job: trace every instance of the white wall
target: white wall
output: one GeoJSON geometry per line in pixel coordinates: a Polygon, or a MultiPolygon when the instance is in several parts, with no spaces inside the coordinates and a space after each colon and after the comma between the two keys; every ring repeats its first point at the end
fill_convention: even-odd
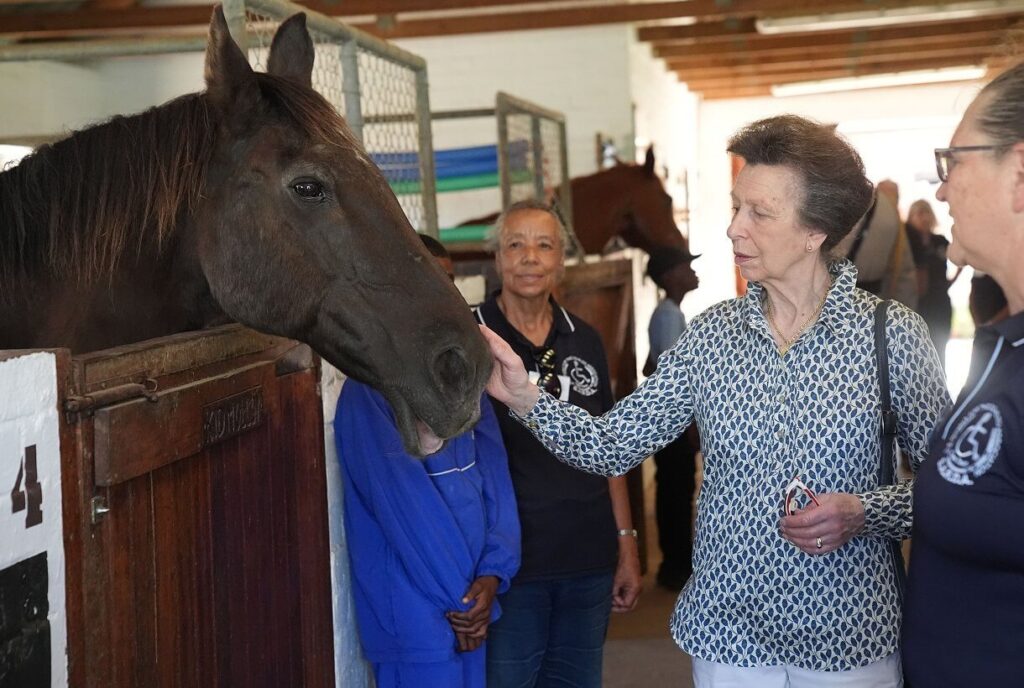
{"type": "Polygon", "coordinates": [[[108,59],[76,63],[45,61],[0,63],[0,141],[8,142],[50,140],[118,114],[130,114],[164,102],[174,97],[203,89],[203,56],[200,52],[171,55],[108,59]]]}
{"type": "MultiPolygon", "coordinates": [[[[424,57],[428,61],[431,107],[434,111],[493,107],[496,91],[503,91],[566,114],[570,176],[579,176],[597,170],[594,136],[598,132],[612,136],[620,147],[632,139],[629,50],[632,33],[624,24],[580,29],[558,29],[399,40],[398,45],[424,57]]],[[[444,194],[439,197],[439,225],[444,227],[500,209],[500,194],[495,188],[465,193],[444,194]]],[[[439,149],[496,143],[497,133],[494,118],[434,123],[434,148],[439,149]]]]}
{"type": "MultiPolygon", "coordinates": [[[[701,289],[684,303],[684,311],[690,316],[721,300],[735,296],[731,246],[725,234],[731,215],[731,170],[729,156],[725,151],[729,137],[746,123],[777,114],[793,113],[827,122],[835,122],[862,154],[869,177],[875,182],[890,176],[902,186],[901,206],[905,207],[917,197],[927,197],[935,189],[927,181],[915,180],[916,175],[929,173],[934,167],[932,148],[947,146],[950,134],[978,88],[974,85],[952,84],[867,90],[799,97],[743,99],[703,102],[700,108],[699,176],[694,206],[692,235],[696,246],[705,256],[694,264],[701,279],[701,289]]],[[[945,217],[945,210],[935,203],[936,216],[945,217]]]]}

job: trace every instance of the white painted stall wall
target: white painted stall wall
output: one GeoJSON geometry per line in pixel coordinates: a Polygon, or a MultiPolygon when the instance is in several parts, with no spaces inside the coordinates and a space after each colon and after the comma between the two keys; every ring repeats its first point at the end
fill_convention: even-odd
{"type": "Polygon", "coordinates": [[[333,423],[339,395],[345,379],[344,374],[322,360],[321,389],[324,423],[326,479],[327,484],[330,533],[330,550],[334,628],[335,674],[337,688],[358,688],[370,685],[370,673],[359,647],[351,588],[351,577],[342,511],[343,502],[341,475],[333,427],[333,423]]]}
{"type": "Polygon", "coordinates": [[[95,68],[54,62],[14,62],[0,64],[0,140],[34,142],[39,139],[50,139],[61,132],[76,128],[96,119],[102,97],[95,68]]]}
{"type": "Polygon", "coordinates": [[[47,593],[50,652],[50,687],[61,688],[68,685],[66,648],[67,642],[65,592],[66,584],[62,512],[62,493],[56,358],[52,352],[37,352],[0,361],[0,455],[0,547],[0,571],[45,552],[48,581],[47,593]],[[27,463],[30,451],[34,450],[40,502],[35,503],[28,484],[27,463]],[[41,511],[41,518],[32,524],[28,515],[37,508],[41,511]],[[15,494],[23,499],[20,509],[14,510],[15,494]],[[7,490],[17,485],[17,491],[7,490]]]}
{"type": "Polygon", "coordinates": [[[96,60],[74,64],[53,61],[17,62],[0,63],[0,141],[34,141],[59,139],[71,131],[105,120],[116,114],[132,114],[184,94],[204,89],[203,77],[203,53],[179,54],[96,60]]]}
{"type": "MultiPolygon", "coordinates": [[[[784,113],[793,113],[827,122],[834,122],[857,145],[857,131],[882,127],[892,119],[949,117],[957,121],[977,91],[977,85],[958,83],[884,89],[865,90],[797,97],[742,99],[703,102],[700,108],[699,166],[700,172],[693,199],[692,233],[704,256],[694,265],[701,280],[701,287],[684,305],[684,312],[691,317],[715,303],[735,296],[733,258],[726,232],[731,216],[731,170],[729,156],[725,151],[729,137],[742,126],[758,119],[784,113]]],[[[929,164],[931,152],[915,150],[891,150],[892,159],[913,155],[930,157],[923,164],[929,164]]],[[[882,178],[888,175],[876,163],[867,170],[871,178],[882,178]]],[[[934,147],[948,146],[948,139],[934,141],[934,147]]],[[[946,214],[941,205],[935,204],[936,214],[946,214]]]]}

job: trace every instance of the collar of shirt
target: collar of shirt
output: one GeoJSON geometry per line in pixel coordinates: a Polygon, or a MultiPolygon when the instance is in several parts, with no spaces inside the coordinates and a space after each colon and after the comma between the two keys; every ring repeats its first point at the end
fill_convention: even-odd
{"type": "MultiPolygon", "coordinates": [[[[500,289],[493,292],[486,301],[477,308],[478,316],[482,324],[486,325],[507,340],[506,333],[517,339],[519,343],[533,350],[538,348],[526,339],[507,319],[498,304],[497,297],[502,293],[500,289]]],[[[552,309],[553,327],[546,340],[545,345],[550,345],[555,337],[560,334],[570,334],[575,331],[576,326],[565,309],[556,302],[553,296],[549,296],[549,303],[552,309]]]]}
{"type": "Polygon", "coordinates": [[[979,328],[978,333],[993,330],[1006,339],[1007,343],[1016,348],[1024,345],[1024,311],[990,326],[979,328]]]}
{"type": "MultiPolygon", "coordinates": [[[[854,318],[853,290],[856,288],[857,270],[848,259],[831,263],[828,267],[833,282],[822,308],[818,321],[838,336],[843,336],[851,329],[854,318]]],[[[742,298],[746,321],[752,329],[761,329],[768,333],[766,316],[763,307],[763,284],[753,281],[748,286],[747,294],[742,298]]]]}

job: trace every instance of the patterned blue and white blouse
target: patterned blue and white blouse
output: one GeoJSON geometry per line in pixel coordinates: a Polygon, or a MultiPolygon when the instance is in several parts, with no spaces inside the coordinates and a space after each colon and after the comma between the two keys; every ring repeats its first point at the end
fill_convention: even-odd
{"type": "MultiPolygon", "coordinates": [[[[676,344],[659,358],[656,372],[600,419],[542,393],[536,407],[522,419],[558,458],[582,470],[605,475],[621,475],[679,435],[694,418],[700,431],[705,464],[697,517],[693,575],[681,592],[671,622],[672,635],[682,650],[706,660],[738,666],[792,665],[818,671],[850,670],[884,658],[897,650],[902,604],[888,538],[907,538],[911,527],[911,483],[879,487],[879,395],[873,333],[874,296],[856,288],[856,269],[847,261],[830,266],[834,281],[819,318],[783,357],[779,355],[762,309],[763,286],[752,282],[746,296],[717,304],[696,318],[676,344]],[[803,553],[779,535],[785,487],[796,474],[815,492],[856,493],[865,509],[865,530],[837,551],[817,557],[803,553]]],[[[889,310],[887,329],[893,410],[898,414],[898,443],[915,471],[927,454],[927,440],[941,412],[950,402],[940,365],[923,320],[908,308],[894,303],[889,310]]]]}

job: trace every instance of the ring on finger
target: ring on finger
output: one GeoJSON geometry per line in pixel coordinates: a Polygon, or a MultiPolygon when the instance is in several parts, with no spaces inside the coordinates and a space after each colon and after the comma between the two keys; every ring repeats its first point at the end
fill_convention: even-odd
{"type": "Polygon", "coordinates": [[[815,545],[818,550],[822,549],[823,545],[821,537],[817,537],[815,540],[815,545]]]}

